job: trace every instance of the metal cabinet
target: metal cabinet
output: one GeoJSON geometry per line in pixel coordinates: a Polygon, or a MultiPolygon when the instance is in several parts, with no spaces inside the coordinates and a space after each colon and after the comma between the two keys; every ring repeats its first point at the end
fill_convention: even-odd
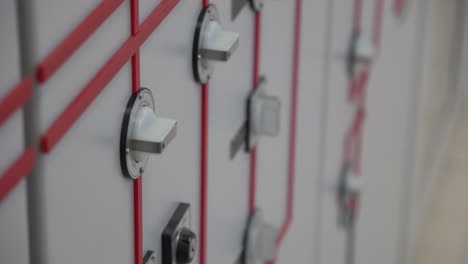
{"type": "MultiPolygon", "coordinates": [[[[18,110],[0,129],[1,152],[0,171],[6,168],[29,145],[38,149],[38,161],[28,183],[30,233],[32,263],[44,264],[65,263],[139,263],[142,252],[155,251],[155,262],[160,263],[162,252],[161,235],[180,202],[190,204],[191,227],[205,249],[207,263],[236,263],[244,249],[245,230],[252,207],[261,208],[265,219],[278,230],[276,259],[278,263],[344,263],[350,260],[345,230],[340,226],[337,202],[337,184],[343,166],[345,137],[356,118],[356,101],[350,100],[349,53],[353,47],[353,22],[357,5],[361,5],[358,23],[361,36],[375,42],[374,34],[380,30],[381,43],[373,46],[374,56],[363,93],[365,114],[358,154],[364,183],[356,225],[353,259],[358,263],[396,263],[403,254],[398,242],[406,236],[403,231],[408,216],[402,208],[408,198],[407,173],[414,117],[409,115],[418,99],[421,35],[425,12],[422,1],[411,1],[403,12],[395,15],[392,1],[375,0],[351,1],[328,0],[264,1],[261,13],[256,13],[246,4],[235,19],[231,17],[232,1],[212,0],[218,10],[222,27],[240,35],[239,46],[226,63],[217,63],[208,85],[203,87],[193,78],[192,63],[200,54],[194,54],[195,32],[203,1],[155,0],[151,1],[125,0],[82,1],[62,0],[25,0],[18,3],[20,45],[15,29],[16,13],[13,0],[1,4],[2,36],[7,32],[11,37],[1,39],[0,57],[13,63],[2,63],[0,96],[21,79],[19,56],[21,52],[23,77],[34,78],[34,95],[25,111],[25,124],[18,110]],[[152,155],[137,182],[123,175],[119,158],[122,124],[129,98],[140,87],[147,88],[155,98],[155,114],[177,120],[177,135],[161,155],[152,155]],[[265,80],[266,92],[282,103],[279,112],[281,127],[277,137],[261,138],[254,158],[242,148],[233,158],[230,154],[232,142],[248,121],[248,99],[254,88],[254,80],[261,75],[265,80]],[[201,212],[206,212],[206,233],[201,233],[201,212]],[[207,165],[205,175],[201,164],[207,165]]],[[[6,234],[1,236],[0,261],[19,257],[18,263],[27,263],[26,188],[22,182],[0,206],[0,231],[6,234]],[[4,239],[12,237],[17,232],[14,245],[4,239]]],[[[194,263],[199,263],[200,251],[196,251],[194,263]]],[[[233,0],[237,4],[249,1],[233,0]]]]}

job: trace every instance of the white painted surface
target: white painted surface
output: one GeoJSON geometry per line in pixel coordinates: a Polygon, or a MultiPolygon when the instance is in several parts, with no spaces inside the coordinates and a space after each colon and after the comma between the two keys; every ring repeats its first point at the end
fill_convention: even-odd
{"type": "MultiPolygon", "coordinates": [[[[40,158],[34,188],[37,200],[35,206],[41,210],[32,220],[41,231],[35,242],[42,245],[35,245],[36,263],[131,263],[133,259],[133,190],[131,181],[123,177],[119,167],[118,145],[123,114],[128,99],[131,94],[130,64],[128,62],[65,135],[50,154],[43,154],[40,158]]],[[[128,3],[124,3],[116,11],[77,51],[46,84],[35,87],[38,91],[34,99],[38,106],[35,113],[38,120],[38,129],[41,134],[45,131],[102,66],[130,35],[130,13],[128,3]]],[[[71,1],[45,0],[30,2],[33,33],[35,63],[41,61],[96,5],[97,1],[71,1]]]]}

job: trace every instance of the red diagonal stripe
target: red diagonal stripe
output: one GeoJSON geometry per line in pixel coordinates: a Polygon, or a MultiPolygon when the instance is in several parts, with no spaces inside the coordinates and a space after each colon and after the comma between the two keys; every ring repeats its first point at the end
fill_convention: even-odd
{"type": "Polygon", "coordinates": [[[115,76],[120,70],[130,59],[137,50],[151,34],[161,23],[181,0],[164,0],[151,13],[141,26],[138,34],[129,38],[100,70],[74,99],[48,129],[42,137],[41,142],[41,148],[43,152],[50,152],[53,148],[64,135],[83,113],[106,86],[115,76]]]}
{"type": "Polygon", "coordinates": [[[34,167],[36,160],[36,153],[34,148],[29,148],[14,162],[0,178],[0,203],[7,195],[23,178],[29,174],[34,167]]]}
{"type": "Polygon", "coordinates": [[[43,83],[47,81],[65,62],[100,26],[104,23],[123,1],[124,0],[104,0],[57,46],[37,67],[37,78],[39,82],[43,83]]]}
{"type": "Polygon", "coordinates": [[[33,92],[33,83],[31,78],[25,78],[4,97],[0,101],[0,126],[19,108],[26,103],[31,96],[33,92]]]}

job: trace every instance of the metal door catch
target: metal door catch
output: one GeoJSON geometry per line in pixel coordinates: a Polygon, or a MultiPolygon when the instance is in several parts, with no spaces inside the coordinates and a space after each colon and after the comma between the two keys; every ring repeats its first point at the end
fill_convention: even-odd
{"type": "Polygon", "coordinates": [[[237,49],[239,42],[239,34],[234,32],[224,30],[221,25],[219,13],[215,5],[212,4],[202,9],[197,22],[194,38],[192,60],[192,65],[195,81],[202,83],[207,83],[210,79],[214,71],[214,61],[221,61],[226,62],[237,49]]]}
{"type": "Polygon", "coordinates": [[[256,263],[260,261],[270,261],[274,260],[276,251],[276,242],[277,230],[269,224],[264,221],[262,212],[260,209],[256,209],[250,216],[248,222],[246,230],[244,239],[244,243],[243,264],[252,264],[256,263]]]}
{"type": "Polygon", "coordinates": [[[144,172],[148,159],[150,153],[155,153],[159,154],[163,152],[176,135],[177,127],[177,121],[172,119],[160,117],[155,114],[155,103],[151,91],[146,88],[142,88],[136,93],[132,95],[127,105],[125,112],[121,130],[120,147],[120,162],[122,171],[124,175],[134,179],[138,178],[144,172]]]}

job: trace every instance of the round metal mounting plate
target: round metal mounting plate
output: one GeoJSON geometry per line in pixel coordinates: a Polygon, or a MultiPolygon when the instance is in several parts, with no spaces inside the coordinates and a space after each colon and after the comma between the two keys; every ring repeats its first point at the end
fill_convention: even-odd
{"type": "Polygon", "coordinates": [[[205,8],[203,8],[198,18],[195,33],[193,45],[192,58],[192,65],[195,81],[202,83],[207,83],[211,77],[214,70],[213,63],[208,60],[202,58],[200,51],[203,39],[207,26],[210,21],[215,21],[220,22],[219,14],[216,8],[212,3],[205,8]]]}
{"type": "Polygon", "coordinates": [[[130,140],[136,114],[141,107],[149,107],[155,110],[155,103],[151,91],[146,88],[141,88],[138,92],[133,94],[129,100],[125,112],[122,124],[119,149],[120,155],[120,161],[122,172],[125,176],[135,179],[141,176],[146,166],[148,160],[149,154],[145,153],[143,161],[137,161],[134,156],[133,152],[130,148],[130,140]]]}

